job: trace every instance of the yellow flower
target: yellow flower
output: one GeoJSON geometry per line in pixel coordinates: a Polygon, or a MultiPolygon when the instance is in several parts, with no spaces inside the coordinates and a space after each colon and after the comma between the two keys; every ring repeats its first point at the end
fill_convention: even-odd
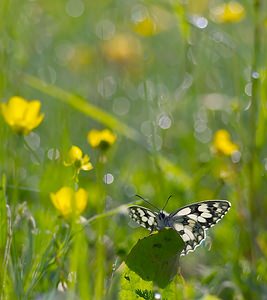
{"type": "Polygon", "coordinates": [[[245,10],[243,6],[239,3],[234,1],[230,1],[230,2],[219,5],[215,7],[211,10],[211,17],[215,22],[220,23],[232,23],[241,21],[245,16],[245,10]]]}
{"type": "Polygon", "coordinates": [[[44,114],[40,114],[40,110],[41,104],[39,100],[28,101],[21,97],[17,96],[10,98],[8,102],[0,104],[1,112],[6,122],[15,132],[20,133],[26,135],[40,124],[44,118],[44,114]]]}
{"type": "Polygon", "coordinates": [[[135,64],[139,62],[142,56],[143,52],[142,47],[138,39],[133,36],[125,34],[117,34],[111,39],[103,43],[103,44],[102,48],[104,56],[110,61],[118,64],[119,65],[130,65],[135,64]]]}
{"type": "Polygon", "coordinates": [[[88,139],[88,143],[94,148],[98,148],[102,150],[107,150],[110,146],[114,144],[117,138],[116,135],[109,130],[107,129],[103,129],[105,130],[93,130],[89,131],[87,138],[88,139]]]}
{"type": "Polygon", "coordinates": [[[156,24],[152,18],[147,17],[142,20],[141,21],[134,24],[134,31],[140,35],[143,36],[152,36],[156,34],[157,33],[157,29],[156,24]]]}
{"type": "Polygon", "coordinates": [[[147,7],[140,7],[137,14],[132,15],[131,20],[133,24],[132,27],[134,32],[144,37],[153,36],[167,30],[176,25],[175,24],[172,14],[161,6],[154,5],[147,7]]]}
{"type": "Polygon", "coordinates": [[[73,145],[70,149],[68,153],[68,159],[63,163],[67,166],[69,166],[73,165],[77,171],[76,170],[77,174],[81,171],[80,170],[88,171],[92,169],[93,169],[93,167],[90,161],[89,162],[90,159],[88,155],[84,155],[83,157],[83,153],[81,149],[77,146],[73,145]]]}
{"type": "Polygon", "coordinates": [[[65,217],[66,217],[72,214],[76,215],[80,215],[84,210],[86,207],[88,199],[88,196],[87,191],[81,188],[77,191],[75,192],[72,188],[68,187],[63,187],[55,193],[50,193],[50,197],[52,201],[52,202],[58,211],[65,217]]]}
{"type": "Polygon", "coordinates": [[[219,130],[215,133],[213,141],[213,149],[215,152],[230,156],[239,149],[237,145],[232,142],[231,139],[230,134],[225,130],[219,130]]]}

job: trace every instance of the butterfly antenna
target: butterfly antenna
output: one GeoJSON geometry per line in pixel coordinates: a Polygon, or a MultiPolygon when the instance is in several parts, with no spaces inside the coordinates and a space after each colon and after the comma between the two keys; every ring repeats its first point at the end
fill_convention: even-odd
{"type": "Polygon", "coordinates": [[[170,195],[167,200],[163,208],[162,207],[162,212],[164,210],[167,205],[169,200],[173,195],[170,195]]]}
{"type": "Polygon", "coordinates": [[[145,199],[141,196],[137,194],[136,195],[136,196],[143,200],[143,201],[147,203],[158,211],[160,211],[160,209],[159,209],[147,200],[145,199]]]}

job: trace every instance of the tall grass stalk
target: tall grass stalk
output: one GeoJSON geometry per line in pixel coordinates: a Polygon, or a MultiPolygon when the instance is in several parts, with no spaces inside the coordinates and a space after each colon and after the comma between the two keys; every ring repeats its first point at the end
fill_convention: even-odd
{"type": "MultiPolygon", "coordinates": [[[[92,287],[90,283],[91,272],[88,267],[89,259],[89,255],[88,246],[86,240],[85,232],[81,224],[77,224],[77,221],[73,220],[72,227],[74,232],[76,232],[73,237],[73,246],[70,254],[71,260],[71,269],[69,275],[74,277],[70,285],[71,289],[77,289],[79,293],[80,298],[85,300],[89,300],[92,293],[91,289],[92,287]]],[[[73,293],[68,293],[68,299],[73,299],[73,293]]]]}
{"type": "Polygon", "coordinates": [[[252,65],[251,76],[252,86],[252,90],[250,110],[249,122],[250,130],[250,150],[248,168],[249,196],[248,194],[250,217],[251,233],[251,259],[254,263],[256,258],[255,247],[255,239],[257,234],[255,226],[255,221],[257,218],[257,208],[259,207],[259,203],[257,188],[259,185],[258,167],[259,161],[259,149],[257,149],[257,134],[256,134],[259,123],[263,122],[265,121],[258,118],[258,113],[260,101],[260,80],[259,76],[260,72],[260,62],[261,40],[261,29],[263,25],[261,21],[261,0],[253,0],[254,16],[254,36],[252,65]]]}
{"type": "MultiPolygon", "coordinates": [[[[103,299],[105,291],[104,283],[105,271],[106,271],[105,264],[105,253],[104,240],[105,220],[101,217],[97,222],[97,226],[96,231],[97,235],[96,246],[96,252],[95,269],[92,271],[96,272],[95,277],[95,282],[94,299],[99,300],[103,299]]],[[[102,214],[105,209],[105,195],[103,183],[104,170],[104,166],[103,162],[105,159],[100,152],[100,154],[96,167],[98,191],[97,195],[99,198],[97,202],[97,214],[102,214]]]]}
{"type": "Polygon", "coordinates": [[[2,275],[0,276],[1,280],[0,282],[1,288],[0,299],[6,299],[6,294],[5,289],[6,283],[7,269],[10,256],[10,252],[12,239],[12,228],[11,215],[11,211],[9,206],[6,202],[6,197],[5,186],[6,188],[5,176],[3,176],[2,183],[2,199],[1,216],[1,222],[5,222],[6,224],[1,223],[4,225],[1,229],[2,231],[3,229],[7,232],[1,232],[1,245],[2,247],[5,243],[3,259],[1,268],[2,272],[2,275]],[[3,209],[7,209],[6,210],[4,214],[3,209]]]}

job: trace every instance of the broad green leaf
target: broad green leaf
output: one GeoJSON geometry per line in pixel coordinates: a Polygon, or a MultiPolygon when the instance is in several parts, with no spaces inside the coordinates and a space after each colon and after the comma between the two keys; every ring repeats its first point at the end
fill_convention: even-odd
{"type": "Polygon", "coordinates": [[[128,267],[124,265],[124,270],[121,275],[120,282],[119,300],[123,300],[128,299],[126,300],[144,299],[149,300],[160,299],[165,300],[169,299],[178,300],[183,300],[183,295],[182,291],[183,287],[183,284],[179,275],[177,275],[175,279],[168,285],[163,289],[158,287],[151,281],[145,281],[133,271],[131,271],[128,267]]]}
{"type": "Polygon", "coordinates": [[[127,266],[144,280],[148,281],[152,281],[157,285],[162,288],[166,287],[173,278],[177,274],[179,263],[180,254],[184,246],[183,242],[179,235],[172,229],[163,229],[163,230],[139,240],[128,255],[125,261],[127,266]]]}
{"type": "MultiPolygon", "coordinates": [[[[125,270],[121,276],[121,282],[120,280],[121,286],[119,295],[119,299],[124,300],[122,299],[127,299],[129,300],[138,298],[138,293],[140,296],[140,292],[149,295],[153,294],[153,283],[151,282],[145,281],[134,272],[130,270],[130,269],[126,267],[125,270]]],[[[154,299],[149,297],[145,299],[154,299]]]]}

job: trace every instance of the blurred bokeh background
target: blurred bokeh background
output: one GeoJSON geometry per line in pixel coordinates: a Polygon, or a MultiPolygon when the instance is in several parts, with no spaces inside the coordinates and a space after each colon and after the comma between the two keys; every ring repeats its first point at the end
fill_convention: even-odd
{"type": "Polygon", "coordinates": [[[267,4],[261,0],[232,2],[216,0],[159,0],[155,1],[111,0],[87,1],[83,0],[21,0],[0,0],[0,82],[1,102],[5,103],[15,95],[30,100],[39,99],[44,119],[40,126],[24,136],[16,134],[6,123],[4,117],[0,118],[0,171],[2,179],[1,199],[6,199],[12,217],[2,218],[3,229],[8,228],[8,219],[13,225],[10,252],[6,245],[8,234],[4,231],[0,254],[10,253],[7,269],[4,276],[6,294],[13,299],[48,299],[57,290],[67,290],[77,294],[80,299],[118,299],[119,282],[113,279],[113,269],[117,267],[140,236],[145,236],[145,231],[128,226],[129,220],[124,205],[136,200],[135,194],[140,194],[161,209],[169,195],[173,195],[166,210],[172,211],[190,203],[210,199],[226,199],[232,203],[231,211],[210,233],[203,246],[181,260],[181,273],[185,281],[176,285],[177,299],[267,299],[266,170],[267,166],[266,120],[267,116],[266,49],[267,4]],[[50,193],[55,193],[63,186],[86,189],[89,203],[82,213],[84,220],[104,215],[85,227],[83,235],[73,246],[71,230],[77,228],[61,217],[51,201],[50,193]],[[72,169],[64,164],[71,145],[76,145],[89,157],[94,169],[87,171],[81,170],[74,180],[72,169]],[[106,152],[88,144],[87,134],[92,129],[110,129],[117,137],[106,152]],[[81,256],[77,255],[80,248],[87,249],[81,256]],[[112,286],[112,293],[102,294],[112,286]],[[82,278],[80,285],[73,277],[82,278]]]}

